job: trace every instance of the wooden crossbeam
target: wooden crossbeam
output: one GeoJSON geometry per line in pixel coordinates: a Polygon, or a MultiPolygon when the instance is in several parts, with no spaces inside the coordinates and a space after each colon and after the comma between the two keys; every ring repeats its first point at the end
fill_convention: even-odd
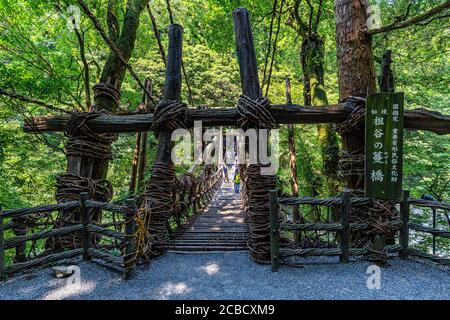
{"type": "MultiPolygon", "coordinates": [[[[351,102],[321,107],[311,107],[292,104],[284,104],[272,105],[271,113],[279,124],[306,124],[329,123],[339,123],[346,119],[352,108],[351,102]]],[[[145,131],[150,131],[153,120],[153,114],[138,114],[134,115],[104,115],[88,121],[90,128],[95,131],[101,133],[112,132],[121,133],[145,131]]],[[[405,128],[412,130],[424,130],[433,132],[437,134],[450,134],[450,115],[445,115],[425,109],[416,109],[412,110],[405,110],[404,119],[405,128]]],[[[195,121],[202,121],[203,127],[220,126],[236,126],[239,115],[236,108],[217,108],[212,109],[189,109],[187,117],[187,125],[192,128],[195,121]]],[[[32,123],[26,122],[23,127],[25,132],[63,132],[70,117],[66,115],[59,116],[37,117],[33,118],[32,123]]]]}

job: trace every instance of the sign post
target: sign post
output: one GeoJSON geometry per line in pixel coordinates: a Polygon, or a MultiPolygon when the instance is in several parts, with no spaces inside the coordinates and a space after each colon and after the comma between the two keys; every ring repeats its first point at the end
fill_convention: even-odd
{"type": "Polygon", "coordinates": [[[365,133],[365,196],[368,197],[386,200],[397,200],[401,198],[402,194],[402,172],[403,150],[403,129],[404,93],[394,93],[384,92],[373,94],[368,96],[366,102],[365,133]]]}

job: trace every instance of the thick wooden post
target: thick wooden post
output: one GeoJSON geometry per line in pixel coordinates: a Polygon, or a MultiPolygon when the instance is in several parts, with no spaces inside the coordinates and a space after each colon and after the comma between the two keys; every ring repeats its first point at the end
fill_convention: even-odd
{"type": "MultiPolygon", "coordinates": [[[[270,237],[270,231],[268,227],[270,218],[268,213],[269,205],[268,196],[270,190],[276,187],[275,175],[267,176],[262,177],[258,169],[263,168],[258,160],[258,164],[250,164],[246,171],[240,175],[245,176],[243,188],[244,197],[250,205],[247,209],[249,216],[250,223],[253,230],[258,230],[251,234],[253,246],[252,254],[252,258],[257,261],[270,261],[270,249],[268,245],[270,237]],[[256,191],[249,192],[247,187],[258,183],[261,187],[256,191]]],[[[245,8],[238,8],[233,13],[234,27],[239,65],[242,90],[242,94],[247,96],[251,99],[255,100],[262,97],[258,75],[257,61],[255,51],[249,13],[245,8]]],[[[258,141],[258,147],[261,147],[261,142],[258,141]]],[[[258,128],[255,128],[258,136],[258,128]]]]}
{"type": "MultiPolygon", "coordinates": [[[[14,223],[13,230],[14,234],[16,237],[25,236],[27,232],[27,226],[24,218],[22,217],[17,217],[19,218],[14,218],[12,219],[14,223]]],[[[19,242],[15,247],[15,262],[23,262],[27,261],[26,250],[26,243],[24,242],[19,242]]]]}
{"type": "MultiPolygon", "coordinates": [[[[170,232],[170,227],[168,220],[173,214],[174,205],[173,192],[175,188],[175,171],[171,157],[172,147],[171,139],[172,133],[172,129],[163,125],[158,131],[158,143],[156,159],[152,171],[152,176],[146,187],[146,191],[151,195],[148,199],[144,199],[144,205],[147,211],[152,211],[151,216],[146,214],[146,221],[149,231],[154,237],[154,241],[161,244],[165,243],[170,232]]],[[[183,30],[181,26],[177,24],[172,24],[169,28],[169,44],[164,93],[162,103],[170,101],[180,101],[181,89],[181,82],[182,38],[183,30]]],[[[164,251],[154,250],[153,254],[159,254],[164,251]]],[[[165,104],[161,104],[156,108],[163,108],[165,104]]]]}
{"type": "MultiPolygon", "coordinates": [[[[436,208],[432,208],[432,221],[433,229],[436,229],[437,223],[436,218],[436,208]]],[[[432,245],[433,255],[437,254],[436,253],[436,236],[434,233],[432,236],[432,245]]]]}
{"type": "MultiPolygon", "coordinates": [[[[166,75],[163,98],[165,100],[172,100],[179,101],[181,96],[182,76],[181,70],[182,52],[182,41],[183,29],[181,25],[173,24],[169,28],[169,42],[167,66],[166,71],[166,75]]],[[[163,129],[159,134],[156,162],[172,163],[171,156],[171,130],[163,129]]]]}
{"type": "MultiPolygon", "coordinates": [[[[124,259],[125,275],[125,279],[129,279],[131,277],[136,264],[135,241],[135,235],[136,225],[135,216],[127,219],[125,223],[125,227],[126,243],[124,259]]],[[[125,202],[128,207],[137,209],[136,203],[134,199],[129,199],[125,202]]]]}
{"type": "Polygon", "coordinates": [[[88,230],[88,226],[90,222],[90,209],[86,207],[86,202],[89,198],[89,193],[85,192],[81,193],[80,194],[80,214],[81,222],[83,226],[82,235],[83,260],[90,260],[89,254],[88,252],[91,241],[90,233],[88,230]]]}
{"type": "Polygon", "coordinates": [[[351,194],[348,189],[344,189],[341,195],[342,202],[341,223],[343,227],[341,231],[341,241],[340,246],[341,250],[340,261],[342,263],[347,263],[349,260],[350,238],[349,221],[350,216],[352,207],[351,200],[351,194]]]}
{"type": "Polygon", "coordinates": [[[4,246],[4,235],[3,216],[3,208],[1,203],[0,205],[0,281],[4,279],[5,277],[4,271],[5,267],[5,263],[4,246]]]}
{"type": "Polygon", "coordinates": [[[410,206],[408,200],[410,196],[410,192],[406,189],[403,193],[402,200],[400,204],[400,214],[403,225],[402,229],[400,230],[399,241],[402,248],[400,252],[400,259],[407,259],[408,255],[409,230],[409,225],[410,206]]]}
{"type": "Polygon", "coordinates": [[[241,85],[243,94],[246,95],[252,99],[259,99],[262,95],[259,82],[258,74],[258,70],[253,38],[250,21],[249,12],[244,8],[241,7],[236,9],[233,13],[235,37],[236,37],[237,53],[240,70],[241,85]]]}
{"type": "Polygon", "coordinates": [[[280,250],[279,243],[280,237],[278,207],[278,190],[269,190],[270,212],[270,234],[271,256],[271,261],[272,271],[277,272],[279,269],[280,265],[279,248],[280,250]]]}

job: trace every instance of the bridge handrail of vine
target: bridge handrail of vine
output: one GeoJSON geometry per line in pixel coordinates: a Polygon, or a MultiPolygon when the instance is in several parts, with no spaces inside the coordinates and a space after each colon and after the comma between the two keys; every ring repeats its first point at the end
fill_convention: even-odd
{"type": "MultiPolygon", "coordinates": [[[[124,274],[125,278],[129,277],[136,264],[142,257],[138,255],[137,240],[142,211],[137,208],[136,201],[140,201],[141,195],[135,195],[131,198],[120,201],[120,204],[97,201],[90,199],[89,193],[82,193],[79,200],[60,203],[8,210],[3,211],[0,205],[0,280],[26,269],[48,266],[82,255],[84,260],[94,260],[124,274]],[[66,220],[63,225],[57,226],[54,220],[58,212],[67,210],[78,210],[81,220],[66,220]],[[73,243],[66,243],[66,248],[53,249],[54,240],[60,237],[70,238],[73,243]],[[94,210],[102,210],[102,222],[90,220],[94,210]],[[6,254],[10,249],[14,249],[14,256],[7,259],[6,254]],[[43,248],[36,247],[38,242],[43,242],[43,248]],[[26,243],[32,244],[28,250],[26,243]],[[81,242],[77,241],[81,237],[81,242]]],[[[223,175],[221,169],[211,172],[211,168],[206,167],[196,175],[190,170],[177,179],[176,201],[174,205],[173,215],[170,219],[173,226],[172,232],[181,231],[190,220],[203,211],[222,182],[223,175]]],[[[158,242],[151,245],[157,246],[158,242]]]]}
{"type": "Polygon", "coordinates": [[[442,210],[448,220],[449,218],[450,204],[440,201],[409,198],[409,191],[405,191],[401,200],[391,202],[399,205],[399,210],[395,209],[394,219],[383,222],[370,220],[360,221],[353,211],[357,206],[364,207],[368,210],[374,199],[354,196],[349,191],[344,191],[340,197],[322,199],[307,197],[290,197],[286,196],[278,197],[278,190],[271,190],[270,197],[271,231],[270,235],[271,247],[271,262],[273,271],[278,271],[281,265],[294,265],[286,259],[296,256],[339,256],[342,263],[348,262],[350,256],[366,256],[369,260],[383,262],[387,254],[398,253],[401,258],[405,259],[409,256],[425,259],[444,265],[450,265],[450,259],[436,254],[436,237],[450,239],[450,232],[436,227],[436,210],[442,210]],[[339,218],[337,222],[306,222],[304,216],[300,221],[292,219],[288,212],[288,219],[284,216],[280,206],[300,206],[317,207],[321,206],[330,207],[339,218]],[[340,238],[339,245],[335,243],[331,246],[305,247],[284,237],[285,232],[316,232],[337,233],[340,238]],[[395,244],[384,245],[384,242],[379,248],[373,247],[361,247],[351,241],[350,233],[364,230],[371,233],[378,229],[392,232],[400,231],[395,244]],[[410,246],[410,230],[431,235],[433,242],[432,254],[410,246]],[[410,222],[410,206],[433,209],[433,228],[419,223],[410,222]]]}

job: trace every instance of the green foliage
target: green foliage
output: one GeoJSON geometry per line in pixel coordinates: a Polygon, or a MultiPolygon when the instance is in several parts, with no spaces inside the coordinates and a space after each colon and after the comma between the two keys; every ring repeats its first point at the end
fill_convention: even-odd
{"type": "MultiPolygon", "coordinates": [[[[77,1],[27,0],[2,0],[0,4],[0,88],[17,92],[68,110],[84,108],[83,66],[81,62],[79,46],[75,33],[67,28],[66,8],[77,1]],[[55,3],[61,3],[61,10],[56,10],[55,3]]],[[[262,78],[273,1],[247,0],[171,0],[175,21],[184,26],[184,61],[195,104],[219,107],[234,105],[240,93],[240,83],[235,51],[232,11],[240,5],[250,9],[257,56],[262,78]]],[[[0,200],[7,209],[54,202],[55,174],[65,171],[66,161],[63,153],[48,146],[41,137],[24,133],[21,128],[25,117],[55,113],[54,111],[0,97],[0,200]]],[[[396,90],[405,92],[407,109],[422,107],[450,114],[449,88],[450,65],[448,60],[449,40],[445,19],[439,19],[426,26],[418,26],[374,37],[375,56],[380,57],[385,49],[393,50],[393,65],[396,78],[396,90]]],[[[436,193],[443,200],[449,201],[450,193],[449,137],[425,132],[407,132],[405,138],[404,185],[416,196],[426,193],[436,193]]],[[[285,103],[285,76],[291,77],[293,102],[302,104],[302,72],[299,59],[301,41],[294,30],[286,25],[288,17],[283,15],[268,99],[275,103],[285,103]]],[[[301,195],[321,196],[327,193],[321,173],[322,160],[315,125],[296,126],[296,139],[301,195]]],[[[161,95],[164,83],[165,68],[160,56],[148,13],[145,9],[141,16],[135,48],[130,63],[141,79],[148,77],[153,81],[153,93],[157,100],[161,95]]],[[[325,91],[330,104],[338,102],[337,73],[333,1],[325,1],[319,30],[324,42],[325,91]]],[[[114,186],[116,199],[124,197],[128,189],[131,159],[135,140],[134,134],[122,135],[114,146],[114,158],[109,167],[109,178],[114,186]]],[[[85,15],[81,14],[80,31],[84,37],[90,74],[90,87],[97,82],[110,50],[85,15]]],[[[135,110],[141,99],[141,89],[127,72],[122,91],[121,110],[135,110]]],[[[165,0],[153,0],[151,7],[161,33],[162,44],[167,51],[167,27],[169,23],[165,0]]],[[[405,11],[410,0],[382,0],[381,4],[383,24],[388,23],[405,11]]],[[[290,190],[286,131],[282,130],[280,179],[286,193],[290,190]]],[[[107,0],[85,0],[106,31],[107,0]]],[[[441,1],[415,1],[411,9],[411,16],[424,11],[441,1]]],[[[44,139],[61,149],[65,140],[62,134],[46,134],[44,139]]],[[[148,162],[150,166],[155,157],[157,141],[149,134],[148,162]]],[[[116,14],[122,22],[127,0],[118,0],[116,7],[116,14]]],[[[183,84],[182,100],[188,101],[186,83],[183,84]]],[[[307,19],[307,9],[301,12],[307,19]]],[[[181,172],[186,168],[177,168],[181,172]]]]}

